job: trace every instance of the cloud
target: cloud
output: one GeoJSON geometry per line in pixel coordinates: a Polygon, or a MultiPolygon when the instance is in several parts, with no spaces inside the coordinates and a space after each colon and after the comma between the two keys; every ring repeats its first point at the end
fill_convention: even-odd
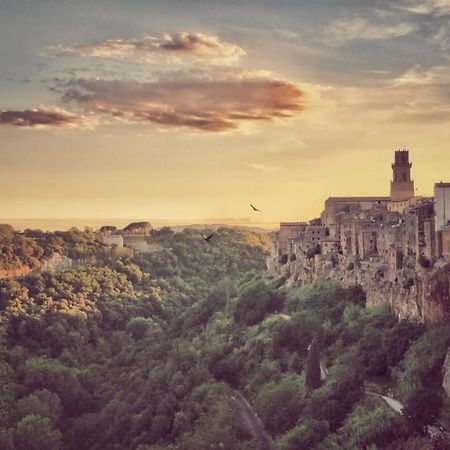
{"type": "Polygon", "coordinates": [[[420,66],[416,66],[400,75],[393,80],[393,86],[403,87],[404,86],[431,86],[437,82],[436,78],[438,74],[436,68],[432,68],[427,70],[422,70],[420,66]]]}
{"type": "Polygon", "coordinates": [[[37,128],[77,126],[81,125],[84,121],[79,116],[56,107],[38,107],[40,108],[25,110],[0,110],[0,125],[10,125],[20,127],[33,127],[37,128]]]}
{"type": "Polygon", "coordinates": [[[86,111],[106,114],[128,122],[151,123],[175,127],[184,127],[213,132],[227,131],[238,128],[243,122],[267,121],[289,118],[303,109],[302,99],[303,93],[297,85],[291,82],[272,78],[258,73],[239,72],[233,75],[229,73],[214,77],[210,71],[202,76],[191,73],[172,78],[168,77],[150,82],[142,82],[127,80],[72,79],[59,87],[64,92],[62,101],[75,104],[86,111]]]}
{"type": "Polygon", "coordinates": [[[428,86],[431,88],[439,86],[450,86],[450,79],[448,75],[448,71],[446,67],[440,67],[436,66],[425,70],[418,65],[400,75],[393,80],[393,86],[399,87],[406,86],[428,86]]]}
{"type": "Polygon", "coordinates": [[[400,1],[396,1],[391,4],[396,8],[406,10],[413,13],[420,14],[431,14],[440,16],[450,14],[450,0],[404,0],[400,1]]]}
{"type": "Polygon", "coordinates": [[[450,50],[450,27],[448,23],[444,25],[442,25],[438,28],[437,32],[433,37],[433,41],[439,45],[440,49],[444,52],[446,52],[450,50]]]}
{"type": "Polygon", "coordinates": [[[270,165],[257,163],[251,163],[247,165],[253,169],[260,172],[265,173],[272,173],[277,172],[281,170],[281,167],[277,166],[270,165]]]}
{"type": "Polygon", "coordinates": [[[417,125],[447,123],[450,119],[450,71],[448,67],[438,66],[425,69],[417,65],[391,80],[382,80],[375,86],[336,87],[329,91],[323,92],[320,99],[322,108],[327,110],[329,117],[340,117],[340,123],[347,123],[355,117],[364,117],[364,123],[412,124],[417,125]]]}
{"type": "Polygon", "coordinates": [[[171,63],[198,62],[214,65],[228,65],[236,63],[246,53],[242,48],[232,43],[222,40],[218,37],[199,33],[184,33],[166,34],[159,38],[148,36],[138,39],[110,39],[96,43],[51,46],[46,49],[45,54],[49,55],[106,58],[117,59],[133,58],[142,63],[164,62],[165,60],[171,63]]]}
{"type": "Polygon", "coordinates": [[[415,26],[409,23],[400,23],[392,25],[383,25],[369,22],[367,19],[359,17],[360,18],[348,19],[349,20],[340,19],[332,21],[326,26],[325,31],[327,39],[330,43],[340,43],[353,40],[385,40],[399,37],[407,35],[416,30],[415,26]]]}

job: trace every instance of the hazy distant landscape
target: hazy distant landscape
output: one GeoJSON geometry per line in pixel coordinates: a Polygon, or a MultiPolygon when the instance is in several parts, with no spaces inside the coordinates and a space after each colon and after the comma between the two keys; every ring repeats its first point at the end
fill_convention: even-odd
{"type": "MultiPolygon", "coordinates": [[[[136,218],[124,218],[120,219],[114,218],[102,218],[98,219],[88,218],[83,219],[77,218],[69,218],[47,219],[32,218],[28,219],[0,218],[0,223],[10,224],[15,230],[36,229],[40,229],[44,231],[61,231],[68,230],[73,227],[83,230],[86,227],[97,229],[104,225],[110,225],[122,228],[130,223],[139,221],[144,219],[136,218]]],[[[249,218],[241,219],[220,218],[216,219],[148,219],[151,224],[156,228],[165,226],[169,226],[175,229],[180,229],[197,224],[197,227],[227,225],[240,226],[252,228],[259,228],[268,230],[272,230],[277,228],[279,224],[266,222],[260,223],[249,218]]]]}

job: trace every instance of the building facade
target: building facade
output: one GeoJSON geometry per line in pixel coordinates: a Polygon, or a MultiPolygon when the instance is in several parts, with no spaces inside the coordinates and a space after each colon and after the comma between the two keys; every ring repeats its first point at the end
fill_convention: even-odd
{"type": "Polygon", "coordinates": [[[279,233],[274,235],[273,254],[285,261],[302,258],[310,258],[316,254],[327,255],[340,255],[340,260],[349,259],[357,261],[384,261],[394,272],[408,266],[421,265],[425,267],[433,264],[437,258],[450,258],[450,183],[436,183],[435,188],[435,199],[415,196],[408,150],[397,150],[395,154],[390,185],[390,196],[354,197],[329,197],[325,202],[325,207],[320,219],[312,221],[308,224],[304,222],[281,222],[279,233]]]}

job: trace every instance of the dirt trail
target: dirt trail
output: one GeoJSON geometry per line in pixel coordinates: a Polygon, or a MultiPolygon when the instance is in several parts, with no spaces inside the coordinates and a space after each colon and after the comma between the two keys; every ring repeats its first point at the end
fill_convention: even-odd
{"type": "Polygon", "coordinates": [[[242,394],[236,391],[233,391],[232,400],[236,402],[239,408],[242,421],[251,432],[255,439],[257,439],[262,446],[262,450],[275,450],[270,435],[266,432],[262,423],[251,405],[245,398],[242,394]]]}

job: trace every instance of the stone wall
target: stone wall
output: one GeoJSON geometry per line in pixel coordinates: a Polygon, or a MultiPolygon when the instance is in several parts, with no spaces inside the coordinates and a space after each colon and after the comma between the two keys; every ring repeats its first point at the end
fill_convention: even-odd
{"type": "Polygon", "coordinates": [[[0,270],[0,279],[20,277],[32,274],[37,274],[47,272],[60,272],[69,269],[69,268],[83,265],[96,263],[95,257],[88,257],[74,260],[64,255],[54,253],[52,256],[44,260],[39,267],[32,269],[26,265],[18,268],[7,270],[0,270]]]}
{"type": "Polygon", "coordinates": [[[163,249],[161,245],[154,243],[150,243],[147,238],[143,237],[130,237],[126,236],[124,239],[124,246],[131,249],[136,252],[141,253],[151,253],[159,251],[163,249]]]}

